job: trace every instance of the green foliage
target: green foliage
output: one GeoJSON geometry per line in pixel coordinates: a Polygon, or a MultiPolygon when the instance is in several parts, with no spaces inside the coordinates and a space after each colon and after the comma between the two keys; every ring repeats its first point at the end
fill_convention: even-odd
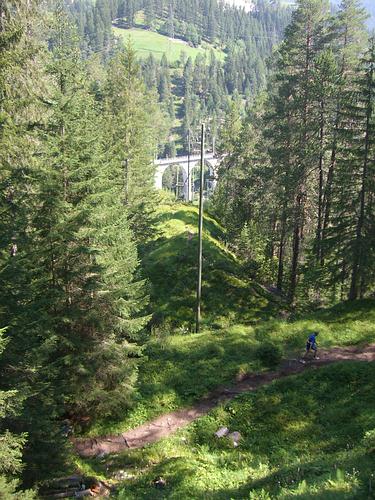
{"type": "Polygon", "coordinates": [[[151,125],[151,114],[158,109],[154,96],[145,92],[131,61],[131,54],[120,53],[106,76],[104,67],[95,66],[97,81],[93,84],[92,66],[84,63],[78,48],[77,37],[64,12],[62,1],[57,2],[55,10],[41,31],[31,2],[25,1],[9,20],[0,13],[1,22],[21,32],[8,44],[0,44],[7,64],[0,65],[0,108],[2,123],[0,128],[1,238],[0,263],[0,311],[2,324],[10,324],[6,334],[8,343],[1,361],[1,404],[7,405],[14,387],[19,390],[22,408],[7,417],[6,425],[12,433],[4,433],[0,446],[4,473],[16,471],[25,439],[23,433],[28,433],[23,455],[25,484],[32,485],[64,472],[71,458],[69,442],[61,431],[63,418],[94,418],[95,414],[118,416],[130,403],[137,376],[140,332],[148,321],[145,311],[148,300],[143,280],[138,277],[137,235],[145,241],[150,230],[154,201],[152,158],[155,147],[157,121],[151,125]],[[130,154],[134,161],[129,170],[130,177],[124,200],[123,162],[130,154]],[[118,129],[109,126],[108,112],[114,93],[118,94],[116,113],[112,115],[118,129]],[[127,137],[114,148],[115,132],[132,131],[131,140],[127,137]],[[49,51],[40,41],[43,35],[49,39],[49,51]],[[10,253],[15,244],[18,251],[10,253]]]}
{"type": "Polygon", "coordinates": [[[264,366],[271,368],[276,366],[281,362],[283,355],[282,348],[278,345],[271,342],[266,342],[259,346],[256,352],[256,357],[261,361],[264,366]]]}
{"type": "Polygon", "coordinates": [[[15,480],[10,480],[0,475],[0,484],[1,500],[36,500],[37,498],[36,493],[30,490],[24,491],[26,490],[20,491],[18,490],[19,482],[15,480]]]}
{"type": "Polygon", "coordinates": [[[131,228],[136,238],[137,243],[146,241],[152,236],[155,216],[154,212],[157,202],[157,198],[154,186],[154,168],[152,161],[155,155],[157,141],[161,139],[166,131],[164,123],[165,116],[157,105],[154,94],[147,91],[140,78],[138,65],[133,48],[129,44],[126,49],[120,50],[110,62],[104,87],[104,122],[105,128],[104,139],[106,150],[106,160],[111,164],[119,179],[123,179],[118,193],[127,209],[131,228]]]}
{"type": "Polygon", "coordinates": [[[372,295],[373,289],[373,206],[371,202],[373,195],[373,148],[374,52],[372,40],[365,55],[367,34],[364,22],[365,14],[357,0],[341,2],[339,11],[331,17],[327,2],[322,0],[299,0],[285,35],[285,39],[276,52],[267,91],[249,108],[241,127],[229,141],[224,131],[223,138],[227,154],[220,168],[218,188],[215,194],[215,205],[229,236],[230,243],[239,255],[256,259],[249,266],[249,272],[257,272],[266,283],[273,283],[288,296],[291,305],[317,305],[333,303],[348,297],[352,300],[372,295]]]}
{"type": "Polygon", "coordinates": [[[368,453],[374,453],[375,451],[375,428],[371,430],[367,431],[364,436],[362,442],[368,453]]]}
{"type": "MultiPolygon", "coordinates": [[[[17,391],[0,391],[0,486],[1,498],[5,500],[28,499],[36,498],[33,492],[29,491],[18,491],[19,481],[14,478],[19,474],[23,467],[22,460],[23,451],[26,441],[26,435],[15,435],[9,432],[6,428],[6,424],[9,419],[20,412],[21,408],[21,398],[17,391]]],[[[1,355],[7,343],[3,339],[4,330],[0,330],[0,353],[1,355]]]]}

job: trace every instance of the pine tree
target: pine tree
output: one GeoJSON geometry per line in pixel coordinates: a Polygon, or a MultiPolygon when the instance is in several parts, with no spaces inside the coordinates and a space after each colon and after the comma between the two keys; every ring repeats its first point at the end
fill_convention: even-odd
{"type": "MultiPolygon", "coordinates": [[[[339,131],[341,127],[341,97],[351,88],[351,81],[357,65],[358,59],[363,51],[366,39],[366,33],[364,22],[366,15],[364,10],[361,6],[359,0],[342,0],[338,15],[335,19],[332,27],[334,40],[334,45],[338,72],[337,77],[338,87],[336,92],[335,115],[330,150],[330,156],[323,198],[323,223],[321,239],[324,242],[330,224],[332,195],[337,158],[338,138],[339,131]]],[[[324,248],[321,252],[321,264],[324,265],[324,248]]]]}
{"type": "Polygon", "coordinates": [[[278,76],[280,83],[279,93],[283,108],[279,108],[285,115],[285,121],[289,127],[290,139],[290,150],[287,156],[288,164],[284,166],[284,170],[287,174],[287,184],[284,188],[289,192],[288,198],[292,197],[293,238],[289,290],[289,300],[294,303],[298,280],[300,259],[303,241],[306,236],[306,222],[308,201],[311,196],[311,189],[309,179],[310,172],[314,169],[319,149],[319,144],[316,140],[317,130],[314,112],[316,96],[312,93],[312,83],[314,76],[314,62],[324,46],[324,24],[327,20],[327,3],[321,0],[301,0],[286,33],[286,39],[280,53],[278,76]]]}
{"type": "Polygon", "coordinates": [[[374,137],[375,127],[374,109],[375,103],[375,46],[373,38],[370,42],[370,47],[364,58],[353,82],[354,88],[345,95],[341,103],[342,123],[338,138],[340,146],[337,153],[337,163],[336,170],[337,182],[334,187],[333,219],[327,244],[333,276],[340,280],[342,284],[342,291],[348,294],[348,298],[352,300],[363,297],[373,282],[374,270],[374,248],[373,244],[374,224],[374,210],[373,201],[374,197],[375,147],[374,137]]]}
{"type": "Polygon", "coordinates": [[[146,241],[152,233],[157,196],[154,188],[154,170],[153,161],[156,151],[157,139],[162,135],[168,121],[164,120],[153,94],[147,92],[144,85],[139,77],[139,69],[133,48],[129,46],[117,54],[109,64],[105,95],[106,128],[108,132],[107,149],[108,157],[114,161],[116,174],[119,179],[125,179],[124,203],[128,208],[130,220],[137,242],[146,241]]]}

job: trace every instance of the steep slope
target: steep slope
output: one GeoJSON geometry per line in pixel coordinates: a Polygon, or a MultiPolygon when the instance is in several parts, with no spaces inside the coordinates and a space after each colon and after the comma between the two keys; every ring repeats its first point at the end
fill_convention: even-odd
{"type": "MultiPolygon", "coordinates": [[[[159,216],[159,236],[142,251],[142,262],[146,277],[151,285],[152,311],[154,311],[154,324],[160,324],[166,321],[176,326],[183,326],[189,330],[193,328],[195,317],[198,239],[197,235],[198,219],[198,209],[193,206],[173,204],[160,207],[159,216]]],[[[202,312],[205,323],[219,327],[227,323],[256,321],[269,314],[277,301],[265,290],[246,276],[239,262],[231,252],[225,248],[223,230],[216,220],[207,215],[204,220],[203,265],[203,296],[202,312]]]]}

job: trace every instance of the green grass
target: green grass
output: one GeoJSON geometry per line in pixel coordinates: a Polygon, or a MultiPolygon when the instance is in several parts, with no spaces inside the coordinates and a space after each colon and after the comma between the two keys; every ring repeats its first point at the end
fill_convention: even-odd
{"type": "Polygon", "coordinates": [[[187,56],[195,59],[198,54],[208,54],[213,49],[218,59],[223,60],[225,56],[223,52],[214,48],[208,44],[202,46],[198,48],[191,47],[186,43],[179,39],[172,40],[168,37],[155,32],[137,28],[131,29],[116,28],[113,28],[115,35],[121,37],[126,41],[130,38],[136,52],[142,57],[146,57],[151,53],[158,59],[162,58],[163,54],[165,54],[170,64],[176,62],[180,57],[182,52],[185,52],[187,56]]]}
{"type": "MultiPolygon", "coordinates": [[[[159,325],[169,321],[175,327],[180,327],[188,331],[194,328],[195,318],[198,239],[197,231],[198,223],[198,211],[197,207],[180,204],[160,206],[158,220],[158,232],[155,240],[142,250],[142,266],[146,277],[151,285],[151,309],[154,314],[154,324],[159,325]]],[[[217,329],[231,323],[242,322],[249,323],[269,316],[277,303],[272,296],[245,275],[239,262],[223,243],[224,236],[222,227],[212,218],[206,215],[204,220],[202,304],[203,323],[217,329]]]]}
{"type": "Polygon", "coordinates": [[[374,498],[375,464],[374,448],[365,437],[366,433],[375,429],[375,364],[347,363],[323,368],[278,381],[254,393],[245,394],[222,406],[171,437],[142,450],[136,450],[89,463],[91,472],[111,478],[115,471],[124,470],[130,477],[119,489],[118,500],[147,499],[197,499],[225,500],[230,499],[260,499],[341,500],[374,498]],[[222,425],[240,432],[242,436],[239,447],[235,449],[227,437],[219,440],[213,435],[222,425]],[[164,490],[156,490],[152,481],[161,475],[168,483],[164,490]]]}
{"type": "Polygon", "coordinates": [[[333,308],[290,321],[280,320],[271,320],[252,325],[233,325],[221,330],[206,330],[199,334],[169,334],[165,332],[157,332],[145,347],[144,357],[139,371],[138,394],[133,406],[120,421],[98,421],[90,430],[90,435],[100,435],[124,431],[141,424],[158,415],[192,404],[220,385],[232,383],[241,374],[268,369],[258,360],[257,349],[266,342],[271,342],[281,347],[286,357],[294,357],[300,355],[303,349],[308,332],[318,328],[320,332],[319,345],[326,348],[337,345],[363,344],[375,341],[375,301],[365,301],[333,308]]]}

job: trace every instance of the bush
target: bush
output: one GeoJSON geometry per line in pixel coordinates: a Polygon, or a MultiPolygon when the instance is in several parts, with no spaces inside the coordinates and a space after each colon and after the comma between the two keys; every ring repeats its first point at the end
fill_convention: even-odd
{"type": "Polygon", "coordinates": [[[270,495],[266,490],[262,489],[260,491],[252,490],[250,491],[249,500],[271,500],[271,496],[270,495]]]}
{"type": "Polygon", "coordinates": [[[363,440],[363,443],[368,453],[371,453],[375,452],[375,429],[373,429],[365,433],[363,440]]]}
{"type": "Polygon", "coordinates": [[[264,366],[269,367],[273,367],[277,365],[281,362],[283,355],[282,349],[277,345],[271,342],[267,342],[258,347],[256,354],[256,358],[260,360],[264,366]]]}

